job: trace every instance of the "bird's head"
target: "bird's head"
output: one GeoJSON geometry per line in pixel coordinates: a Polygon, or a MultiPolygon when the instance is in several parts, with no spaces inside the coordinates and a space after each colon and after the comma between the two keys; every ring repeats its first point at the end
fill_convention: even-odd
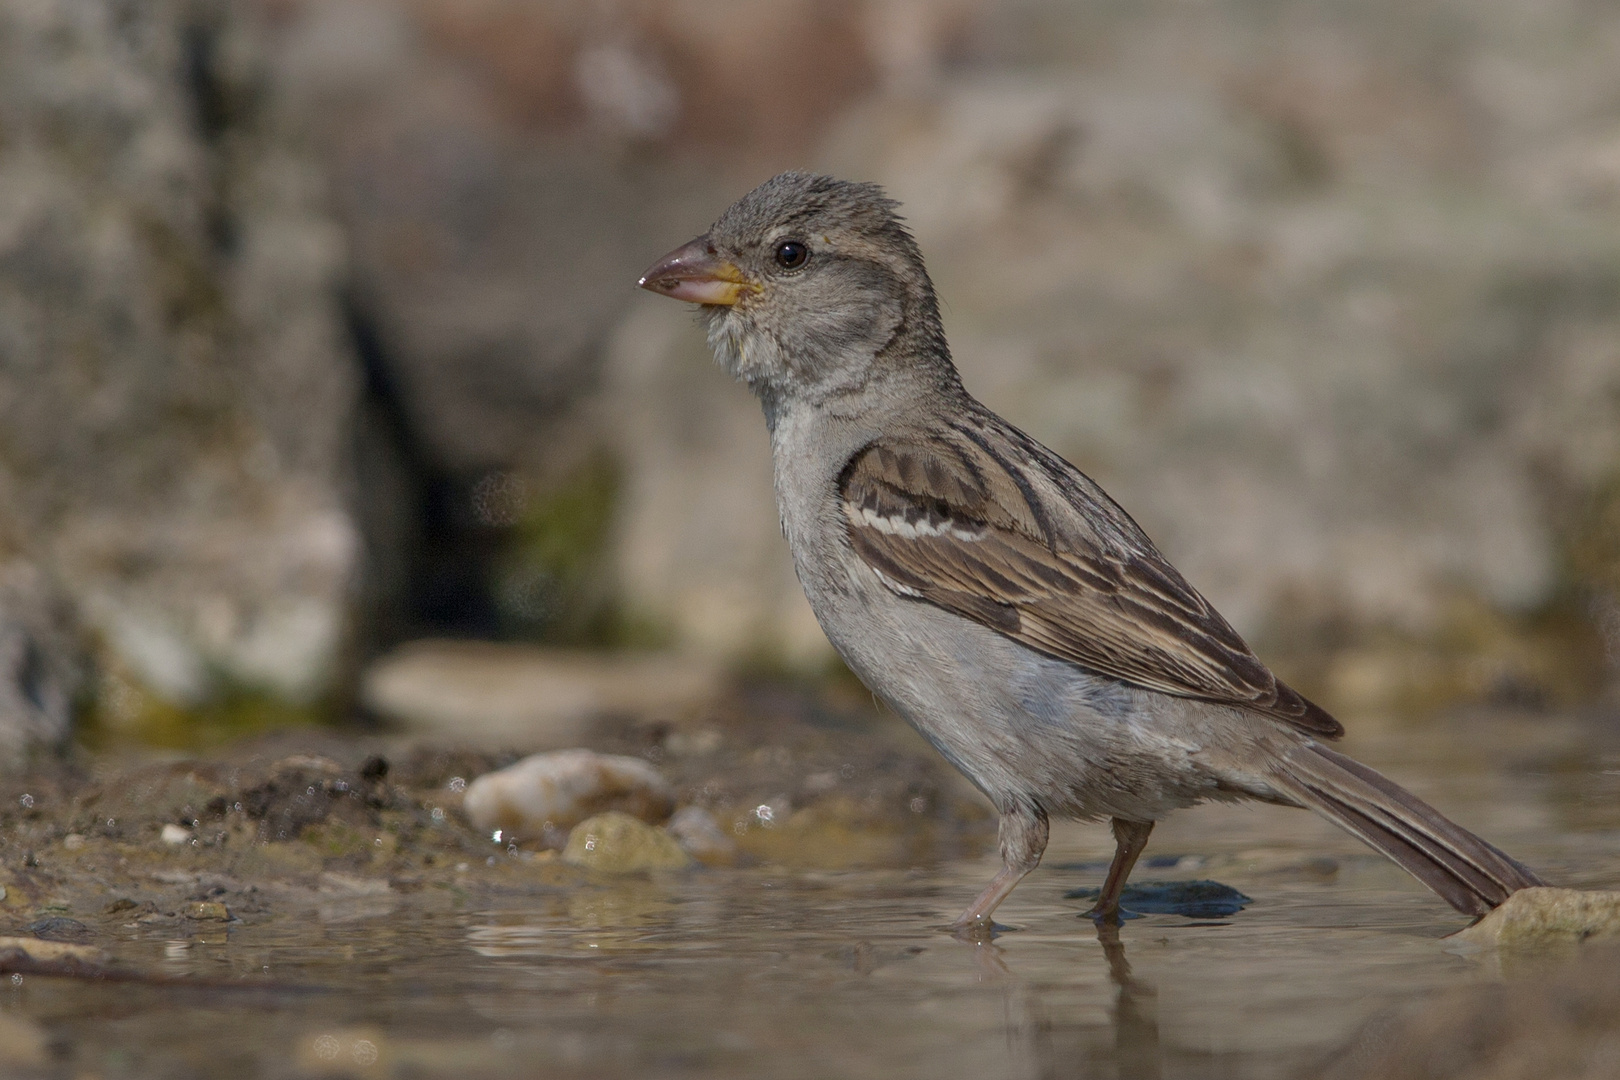
{"type": "Polygon", "coordinates": [[[877,185],[790,171],[765,182],[729,207],[705,234],[662,258],[638,282],[650,291],[699,304],[717,360],[764,398],[818,400],[861,389],[881,374],[939,366],[953,379],[933,290],[917,246],[895,212],[896,206],[877,185]]]}

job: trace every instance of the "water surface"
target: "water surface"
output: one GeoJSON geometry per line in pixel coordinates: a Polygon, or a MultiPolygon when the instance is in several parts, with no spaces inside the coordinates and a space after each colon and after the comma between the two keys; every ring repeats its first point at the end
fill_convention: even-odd
{"type": "MultiPolygon", "coordinates": [[[[144,1076],[997,1077],[1289,1077],[1312,1073],[1374,1019],[1449,985],[1505,977],[1495,956],[1461,951],[1442,940],[1466,921],[1376,856],[1306,813],[1275,808],[1206,807],[1161,825],[1136,881],[1216,880],[1252,898],[1242,910],[1218,919],[1149,913],[1109,933],[1076,916],[1088,903],[1064,893],[1098,882],[1109,851],[1104,827],[1059,827],[1046,860],[998,914],[1011,929],[989,944],[962,944],[939,930],[994,872],[994,858],[862,871],[704,870],[563,888],[506,874],[494,885],[471,866],[460,880],[407,892],[342,895],[312,910],[241,912],[239,921],[187,929],[129,923],[101,942],[126,964],[200,985],[101,983],[29,976],[0,991],[0,1013],[29,1020],[48,1038],[48,1075],[144,1076]]],[[[1620,888],[1620,759],[1580,725],[1475,720],[1366,739],[1351,748],[1562,884],[1620,888]]]]}

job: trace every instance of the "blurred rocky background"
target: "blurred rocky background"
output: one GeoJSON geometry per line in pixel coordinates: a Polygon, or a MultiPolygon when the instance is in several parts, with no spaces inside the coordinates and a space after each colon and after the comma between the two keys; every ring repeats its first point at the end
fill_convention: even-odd
{"type": "Polygon", "coordinates": [[[505,725],[573,724],[581,708],[687,708],[735,671],[826,673],[832,657],[801,598],[776,526],[764,429],[752,399],[713,368],[689,313],[632,288],[639,271],[774,171],[803,166],[885,183],[904,204],[942,294],[948,329],[970,389],[1097,478],[1285,675],[1346,717],[1402,717],[1469,700],[1617,713],[1620,681],[1620,9],[1588,0],[1072,3],[1044,0],[0,0],[0,751],[15,760],[83,725],[92,736],[168,741],[366,712],[467,731],[483,708],[505,725]],[[635,659],[574,664],[556,646],[635,649],[635,659]]]}

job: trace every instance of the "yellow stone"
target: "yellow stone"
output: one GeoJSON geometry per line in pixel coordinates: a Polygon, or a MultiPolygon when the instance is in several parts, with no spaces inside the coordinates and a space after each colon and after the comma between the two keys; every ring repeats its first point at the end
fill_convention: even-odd
{"type": "Polygon", "coordinates": [[[2,936],[0,940],[0,957],[20,955],[30,961],[43,964],[79,963],[91,965],[102,965],[108,962],[108,954],[103,950],[92,946],[24,937],[2,936]]]}
{"type": "Polygon", "coordinates": [[[612,811],[586,819],[575,826],[570,835],[562,857],[564,861],[590,869],[610,873],[621,873],[655,869],[681,868],[690,865],[690,859],[668,833],[622,811],[612,811]]]}
{"type": "Polygon", "coordinates": [[[1509,946],[1561,941],[1620,937],[1620,892],[1578,890],[1547,887],[1522,889],[1473,925],[1453,935],[1453,939],[1488,946],[1509,946]]]}

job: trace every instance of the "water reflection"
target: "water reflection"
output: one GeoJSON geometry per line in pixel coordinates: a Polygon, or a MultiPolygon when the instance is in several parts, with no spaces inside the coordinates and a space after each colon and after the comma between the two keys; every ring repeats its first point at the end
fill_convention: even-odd
{"type": "MultiPolygon", "coordinates": [[[[1115,1047],[1121,1080],[1158,1080],[1162,1076],[1158,1025],[1156,988],[1133,975],[1117,925],[1102,923],[1097,925],[1098,939],[1108,963],[1110,979],[1116,989],[1113,1019],[1115,1047]]],[[[1057,1075],[1048,1070],[1044,1075],[1057,1075]]]]}
{"type": "MultiPolygon", "coordinates": [[[[992,942],[971,943],[977,981],[1003,984],[1006,1037],[1010,1056],[1029,1060],[1040,1080],[1062,1080],[1116,1077],[1120,1080],[1161,1080],[1163,1073],[1160,1045],[1156,986],[1134,975],[1118,925],[1102,923],[1094,927],[1113,1000],[1104,1020],[1081,1002],[1065,1000],[1060,987],[1046,988],[1018,976],[1008,958],[1007,950],[992,942]]],[[[1092,963],[1094,958],[1086,955],[1081,963],[1092,963]]]]}

